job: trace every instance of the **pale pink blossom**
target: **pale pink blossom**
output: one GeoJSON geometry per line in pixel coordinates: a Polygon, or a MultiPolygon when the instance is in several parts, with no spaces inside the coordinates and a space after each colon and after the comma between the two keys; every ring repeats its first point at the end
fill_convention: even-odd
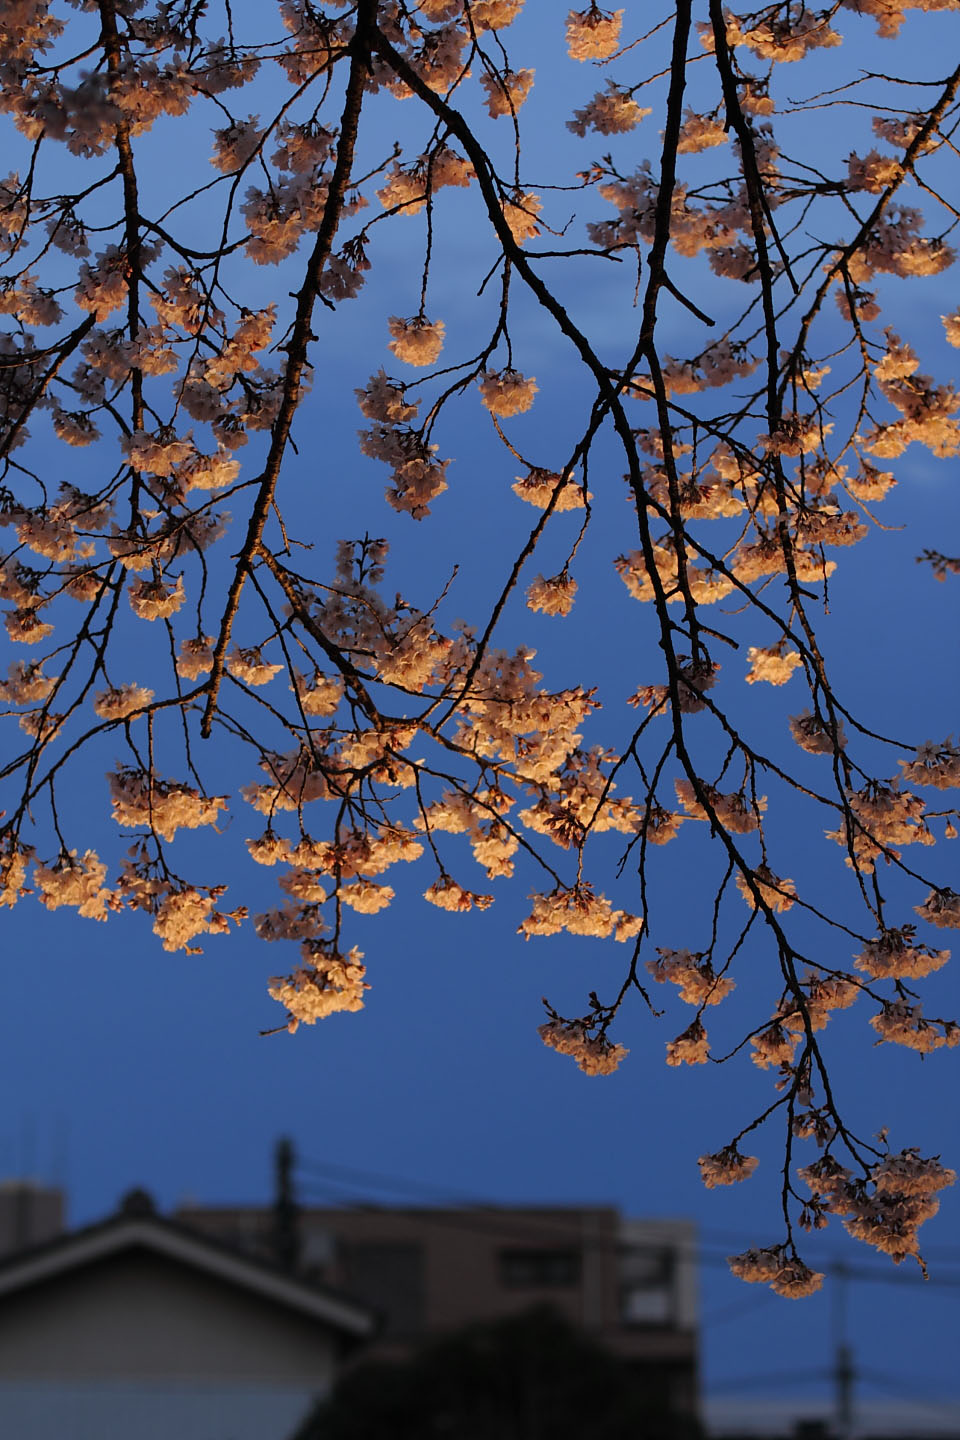
{"type": "Polygon", "coordinates": [[[369,880],[361,879],[340,888],[339,894],[340,900],[358,913],[367,914],[374,914],[389,906],[395,895],[393,888],[387,885],[379,885],[369,880]]]}
{"type": "Polygon", "coordinates": [[[508,27],[517,17],[523,8],[524,0],[471,0],[471,14],[474,25],[478,31],[497,30],[508,27]]]}
{"type": "Polygon", "coordinates": [[[285,668],[283,662],[273,663],[264,661],[258,648],[243,648],[235,646],[226,657],[226,666],[230,673],[246,684],[255,687],[264,686],[285,668]]]}
{"type": "Polygon", "coordinates": [[[265,865],[273,865],[289,857],[292,847],[290,841],[267,830],[264,834],[255,839],[250,839],[246,841],[247,848],[251,856],[257,863],[265,865]]]}
{"type": "Polygon", "coordinates": [[[4,616],[4,623],[10,639],[16,643],[27,644],[37,644],[53,632],[53,625],[42,620],[36,610],[31,607],[7,611],[4,616]]]}
{"type": "Polygon", "coordinates": [[[940,745],[928,741],[916,750],[916,760],[899,762],[905,778],[919,784],[941,789],[960,787],[960,745],[954,745],[949,737],[940,745]]]}
{"type": "Polygon", "coordinates": [[[901,929],[884,931],[878,937],[867,942],[855,959],[855,966],[875,979],[911,979],[922,978],[940,969],[950,958],[950,950],[933,950],[915,940],[915,926],[905,925],[901,929]]]}
{"type": "Polygon", "coordinates": [[[339,678],[326,676],[318,671],[308,678],[299,672],[295,672],[296,692],[300,703],[306,715],[328,717],[336,712],[344,693],[343,681],[339,678]]]}
{"type": "Polygon", "coordinates": [[[566,22],[566,34],[567,52],[571,58],[580,61],[607,59],[615,53],[618,47],[624,9],[609,13],[592,3],[589,9],[581,12],[569,11],[566,22]]]}
{"type": "Polygon", "coordinates": [[[149,778],[142,770],[120,769],[107,775],[111,793],[113,819],[123,828],[148,828],[167,840],[171,840],[178,829],[216,825],[220,812],[227,808],[227,796],[204,796],[195,787],[179,782],[165,781],[157,777],[149,778]]]}
{"type": "Polygon", "coordinates": [[[728,977],[716,975],[709,959],[699,954],[692,954],[687,950],[674,950],[657,947],[659,959],[646,961],[646,969],[657,983],[671,982],[677,986],[682,1000],[699,1007],[717,1005],[735,988],[735,982],[728,977]]]}
{"type": "Polygon", "coordinates": [[[101,691],[95,693],[93,709],[100,718],[107,720],[120,720],[150,704],[154,697],[154,691],[134,684],[129,684],[101,691]]]}
{"type": "Polygon", "coordinates": [[[214,154],[210,162],[222,173],[227,174],[239,170],[248,163],[262,142],[265,132],[258,127],[259,116],[251,116],[246,120],[236,120],[223,129],[214,131],[214,154]]]}
{"type": "Polygon", "coordinates": [[[793,1259],[786,1262],[779,1270],[776,1276],[771,1282],[771,1289],[777,1294],[786,1298],[805,1298],[821,1289],[825,1275],[821,1272],[816,1272],[798,1259],[793,1259]]]}
{"type": "MultiPolygon", "coordinates": [[[[774,874],[767,866],[760,864],[750,874],[752,885],[758,891],[762,901],[774,912],[785,912],[792,907],[796,899],[796,889],[792,879],[782,879],[774,874]]],[[[736,886],[749,905],[756,908],[757,902],[750,884],[743,872],[736,875],[736,886]]]]}
{"type": "Polygon", "coordinates": [[[567,128],[576,134],[585,137],[587,130],[593,130],[600,134],[619,134],[631,131],[652,111],[650,107],[642,107],[635,101],[630,93],[619,86],[612,80],[608,80],[603,91],[597,92],[587,105],[574,111],[573,119],[566,122],[567,128]]]}
{"type": "Polygon", "coordinates": [[[740,1255],[728,1257],[728,1264],[734,1276],[749,1283],[773,1283],[783,1266],[783,1254],[779,1248],[749,1249],[740,1255]]]}
{"type": "Polygon", "coordinates": [[[504,418],[527,412],[533,404],[534,396],[538,390],[534,377],[527,378],[514,369],[508,368],[501,372],[493,371],[485,372],[479,386],[483,403],[492,414],[504,418]]]}
{"type": "Polygon", "coordinates": [[[716,117],[701,115],[687,108],[677,144],[678,153],[694,153],[727,143],[728,132],[723,123],[716,117]]]}
{"type": "Polygon", "coordinates": [[[819,754],[833,754],[846,745],[846,739],[842,725],[837,721],[812,714],[808,709],[798,715],[789,717],[789,728],[794,739],[799,746],[810,753],[819,754]]]}
{"type": "Polygon", "coordinates": [[[517,244],[522,245],[527,238],[534,238],[540,234],[536,218],[543,206],[540,198],[535,193],[516,191],[512,198],[505,201],[503,207],[503,215],[512,237],[517,244]]]}
{"type": "Polygon", "coordinates": [[[81,917],[107,921],[109,908],[113,908],[114,893],[103,885],[107,869],[95,852],[89,850],[78,861],[76,852],[62,856],[51,868],[37,863],[34,873],[34,882],[38,888],[40,901],[51,911],[64,906],[75,908],[81,917]]]}
{"type": "Polygon", "coordinates": [[[11,846],[8,840],[0,854],[0,908],[11,907],[18,902],[23,893],[28,867],[33,855],[31,847],[11,846]]]}
{"type": "Polygon", "coordinates": [[[604,896],[595,894],[590,886],[584,884],[568,888],[560,887],[546,894],[534,893],[531,897],[534,903],[531,914],[522,921],[517,931],[525,937],[554,935],[563,931],[575,935],[599,938],[615,938],[622,941],[633,939],[642,927],[642,919],[627,912],[616,910],[604,896]]]}
{"type": "Polygon", "coordinates": [[[389,329],[393,338],[388,347],[397,358],[411,365],[420,367],[432,365],[438,357],[443,346],[445,325],[443,321],[431,322],[421,315],[408,321],[392,315],[389,320],[389,329]]]}
{"type": "Polygon", "coordinates": [[[311,1025],[335,1012],[355,1012],[363,1008],[365,991],[369,988],[365,981],[365,967],[362,963],[362,953],[355,947],[344,956],[329,943],[307,940],[301,949],[303,964],[288,977],[273,977],[268,988],[269,995],[287,1008],[287,1029],[293,1034],[301,1023],[311,1025]]]}
{"type": "Polygon", "coordinates": [[[468,911],[474,908],[482,910],[488,908],[493,902],[493,896],[473,893],[463,888],[448,876],[443,876],[429,887],[424,893],[424,898],[430,903],[437,907],[454,913],[468,911]]]}
{"type": "Polygon", "coordinates": [[[556,1018],[538,1027],[538,1032],[544,1044],[561,1054],[571,1056],[586,1075],[606,1075],[614,1072],[629,1052],[623,1045],[610,1043],[603,1034],[593,1035],[582,1023],[562,1021],[556,1018]]]}
{"type": "Polygon", "coordinates": [[[756,1157],[742,1155],[734,1144],[716,1153],[700,1156],[697,1162],[704,1185],[709,1188],[737,1183],[750,1177],[759,1163],[756,1157]]]}
{"type": "Polygon", "coordinates": [[[536,576],[528,588],[526,594],[527,607],[533,611],[551,615],[568,615],[572,609],[577,590],[577,583],[568,575],[563,573],[546,579],[541,575],[536,576]]]}
{"type": "MultiPolygon", "coordinates": [[[[319,879],[316,871],[295,867],[281,874],[278,881],[280,889],[292,899],[306,905],[319,905],[327,900],[327,891],[319,879]]],[[[255,859],[260,859],[259,854],[254,855],[252,848],[251,853],[255,859]]],[[[248,841],[248,850],[252,847],[248,841]]]]}
{"type": "Polygon", "coordinates": [[[940,928],[960,928],[960,895],[948,888],[932,890],[921,906],[914,907],[916,913],[923,919],[940,928]]]}
{"type": "Polygon", "coordinates": [[[23,705],[45,700],[52,694],[58,677],[45,676],[42,672],[43,661],[15,661],[8,667],[8,679],[4,682],[0,681],[0,699],[9,704],[23,705]]]}
{"type": "Polygon", "coordinates": [[[172,587],[162,580],[146,580],[133,582],[128,589],[128,597],[132,609],[139,618],[148,620],[165,619],[180,609],[186,600],[182,574],[172,587]]]}
{"type": "Polygon", "coordinates": [[[516,495],[540,509],[546,509],[552,501],[555,514],[584,507],[593,497],[589,491],[585,496],[583,490],[573,479],[540,469],[532,469],[526,477],[517,477],[516,483],[511,488],[516,495]]]}
{"type": "Polygon", "coordinates": [[[187,679],[196,679],[210,671],[213,665],[213,637],[203,636],[181,641],[179,654],[176,663],[177,674],[187,679]]]}
{"type": "Polygon", "coordinates": [[[485,102],[489,115],[493,118],[514,114],[526,100],[534,82],[534,69],[523,69],[516,71],[505,69],[493,74],[486,72],[480,77],[480,82],[486,92],[485,102]]]}
{"type": "Polygon", "coordinates": [[[879,1036],[878,1042],[892,1042],[925,1054],[943,1047],[954,1047],[960,1043],[960,1026],[952,1022],[928,1021],[924,1018],[921,1005],[911,1006],[905,1001],[897,1001],[884,1004],[882,1010],[869,1021],[879,1036]]]}
{"type": "Polygon", "coordinates": [[[747,683],[752,684],[758,681],[764,681],[775,686],[783,685],[789,680],[795,668],[802,665],[802,657],[797,651],[785,649],[781,643],[772,647],[748,647],[747,656],[750,666],[746,679],[747,683]]]}
{"type": "Polygon", "coordinates": [[[667,1043],[666,1063],[671,1066],[704,1064],[709,1057],[709,1049],[707,1033],[699,1020],[695,1020],[690,1026],[675,1039],[667,1043]]]}

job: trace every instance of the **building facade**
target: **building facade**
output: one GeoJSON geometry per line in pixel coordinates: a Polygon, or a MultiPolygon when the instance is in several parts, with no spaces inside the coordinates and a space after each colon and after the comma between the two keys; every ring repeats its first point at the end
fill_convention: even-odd
{"type": "MultiPolygon", "coordinates": [[[[547,1304],[641,1373],[652,1397],[673,1413],[694,1419],[698,1412],[697,1305],[694,1226],[688,1221],[623,1219],[613,1207],[509,1207],[409,1208],[357,1206],[348,1208],[304,1208],[296,1213],[296,1240],[289,1252],[299,1273],[352,1294],[379,1314],[381,1326],[363,1356],[402,1360],[423,1343],[477,1322],[496,1320],[547,1304]]],[[[248,1207],[188,1207],[178,1211],[178,1222],[267,1260],[284,1244],[273,1209],[248,1207]]]]}
{"type": "Polygon", "coordinates": [[[13,1254],[0,1264],[0,1434],[21,1440],[172,1440],[287,1440],[333,1386],[346,1353],[369,1337],[375,1321],[366,1307],[153,1214],[142,1195],[112,1219],[13,1254]]]}

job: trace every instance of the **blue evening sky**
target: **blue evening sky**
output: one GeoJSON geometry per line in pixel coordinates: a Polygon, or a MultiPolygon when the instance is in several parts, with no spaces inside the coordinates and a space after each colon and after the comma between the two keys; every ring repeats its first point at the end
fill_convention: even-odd
{"type": "MultiPolygon", "coordinates": [[[[430,878],[422,864],[387,876],[399,898],[381,917],[359,917],[350,936],[365,951],[372,987],[364,1012],[264,1040],[257,1032],[281,1018],[264,985],[294,959],[257,941],[250,926],[207,945],[203,956],[168,955],[136,915],[97,925],[26,902],[2,914],[6,993],[0,1037],[0,1176],[31,1172],[66,1185],[73,1224],[98,1218],[134,1183],[149,1187],[160,1201],[266,1202],[273,1139],[287,1133],[307,1160],[407,1178],[410,1192],[380,1193],[391,1201],[464,1195],[497,1203],[616,1203],[627,1215],[692,1216],[701,1228],[705,1387],[761,1371],[797,1370],[790,1394],[827,1389],[800,1376],[829,1365],[831,1293],[792,1303],[731,1279],[721,1257],[750,1244],[776,1242],[778,1134],[757,1141],[762,1166],[748,1185],[706,1193],[695,1165],[770,1101],[771,1080],[741,1056],[723,1068],[665,1068],[663,1044],[688,1022],[675,1004],[661,1020],[631,1003],[614,1032],[632,1053],[616,1076],[591,1080],[537,1041],[543,993],[565,1013],[580,1013],[588,990],[616,987],[625,959],[622,947],[569,938],[525,942],[515,934],[534,875],[521,869],[490,910],[464,918],[440,912],[419,899],[430,878]]],[[[385,316],[417,311],[422,217],[397,220],[377,235],[362,297],[315,317],[314,385],[301,413],[280,499],[293,531],[311,538],[322,570],[338,538],[368,530],[392,542],[385,588],[426,609],[459,564],[445,616],[482,614],[534,517],[509,491],[516,472],[472,395],[451,408],[436,437],[451,463],[449,489],[420,526],[383,503],[384,467],[358,455],[351,390],[387,362],[385,316]]],[[[865,722],[914,744],[957,728],[956,593],[913,562],[924,545],[956,553],[956,466],[913,448],[896,465],[900,486],[878,512],[885,527],[840,559],[820,637],[843,698],[865,722]]],[[[534,646],[551,685],[596,684],[612,698],[586,739],[618,744],[617,698],[660,676],[651,615],[628,597],[609,560],[636,545],[615,448],[601,435],[590,469],[597,516],[576,568],[582,599],[566,622],[508,608],[502,644],[534,646]]],[[[957,1397],[954,1342],[960,1303],[960,1203],[952,1193],[925,1232],[930,1284],[847,1240],[838,1224],[803,1248],[813,1265],[840,1258],[868,1273],[849,1290],[850,1333],[861,1364],[932,1395],[957,1397]]],[[[658,110],[630,137],[575,139],[561,125],[602,83],[594,72],[564,59],[561,6],[531,3],[506,40],[515,65],[537,65],[537,85],[523,113],[527,184],[545,196],[544,216],[555,228],[613,214],[595,194],[547,194],[610,147],[624,172],[657,151],[658,110]]],[[[887,1124],[892,1141],[957,1164],[956,1051],[921,1057],[895,1047],[874,1048],[863,1006],[832,1020],[827,1044],[842,1102],[863,1134],[887,1124]]],[[[513,330],[517,365],[541,386],[533,412],[510,426],[511,439],[544,464],[561,464],[585,420],[589,397],[554,325],[518,294],[513,330]]],[[[473,298],[493,254],[471,194],[441,194],[428,314],[447,322],[447,355],[472,354],[495,315],[496,294],[473,298]]],[[[927,76],[937,46],[956,52],[955,18],[912,14],[896,46],[875,44],[872,22],[844,14],[848,44],[778,78],[782,97],[842,84],[856,65],[927,76]]],[[[652,862],[651,920],[659,944],[696,949],[710,902],[702,878],[717,861],[708,839],[691,825],[652,862]]],[[[854,906],[853,883],[815,815],[791,809],[770,828],[781,870],[830,909],[854,906]]],[[[561,286],[574,314],[614,363],[637,326],[627,268],[584,259],[561,286]]],[[[202,880],[231,882],[229,902],[263,910],[274,902],[274,875],[248,863],[242,841],[262,827],[239,800],[216,847],[201,831],[176,842],[202,880]]],[[[957,306],[956,271],[884,288],[887,319],[922,352],[923,366],[948,379],[960,358],[945,345],[938,315],[957,306]]],[[[111,741],[75,775],[65,804],[72,844],[119,855],[101,778],[120,746],[111,741]]],[[[860,118],[829,109],[783,125],[783,149],[804,158],[868,148],[860,118]]],[[[137,144],[158,194],[205,176],[206,135],[186,154],[179,129],[163,124],[137,144]]],[[[796,757],[783,733],[783,698],[739,685],[742,657],[723,658],[732,681],[724,697],[776,753],[796,757]]],[[[664,297],[662,346],[675,355],[694,353],[705,343],[696,320],[664,297]]],[[[296,261],[280,270],[234,266],[252,305],[295,287],[296,261]]],[[[388,154],[397,107],[378,101],[360,141],[362,169],[388,154]]],[[[238,783],[229,746],[199,751],[213,790],[257,778],[246,760],[238,783]]],[[[527,578],[559,568],[578,518],[562,516],[527,578]]],[[[733,302],[699,262],[673,263],[705,305],[733,302]]],[[[746,954],[740,986],[774,998],[761,944],[746,954]]],[[[952,1014],[960,998],[950,974],[924,982],[932,1014],[952,1014]]],[[[374,1197],[369,1185],[304,1185],[303,1199],[374,1197]]],[[[49,449],[50,466],[94,467],[94,453],[49,449]]],[[[949,883],[949,845],[921,856],[941,883],[949,883]]],[[[125,616],[133,680],[143,626],[125,616]]],[[[454,872],[464,885],[486,890],[465,853],[454,872]]],[[[626,873],[615,900],[639,910],[626,873]]],[[[225,96],[243,116],[266,102],[225,96]]],[[[690,171],[705,180],[715,159],[708,153],[690,171]]],[[[830,939],[841,965],[849,943],[830,939]]]]}

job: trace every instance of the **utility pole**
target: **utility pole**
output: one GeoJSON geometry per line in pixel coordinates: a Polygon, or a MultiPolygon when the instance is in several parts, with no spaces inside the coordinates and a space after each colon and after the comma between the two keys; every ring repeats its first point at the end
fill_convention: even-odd
{"type": "Polygon", "coordinates": [[[298,1270],[300,1254],[299,1212],[294,1193],[293,1174],[295,1155],[293,1143],[288,1137],[281,1137],[276,1143],[274,1154],[274,1201],[273,1210],[272,1245],[275,1262],[281,1269],[293,1273],[298,1270]]]}
{"type": "Polygon", "coordinates": [[[853,1396],[855,1373],[852,1348],[846,1340],[846,1287],[849,1276],[847,1269],[843,1262],[838,1262],[832,1267],[833,1295],[834,1363],[833,1368],[835,1407],[835,1426],[838,1440],[850,1440],[853,1432],[853,1396]]]}

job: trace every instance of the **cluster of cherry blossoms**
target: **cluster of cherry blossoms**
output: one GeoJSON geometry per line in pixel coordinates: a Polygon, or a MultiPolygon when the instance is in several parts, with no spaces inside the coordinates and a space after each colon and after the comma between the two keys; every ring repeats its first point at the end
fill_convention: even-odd
{"type": "Polygon", "coordinates": [[[340,1011],[357,1012],[363,1005],[363,993],[368,987],[364,981],[365,967],[361,962],[363,954],[355,947],[344,957],[322,941],[304,940],[301,949],[303,964],[288,977],[270,981],[269,994],[286,1007],[289,1017],[286,1028],[293,1034],[301,1023],[311,1025],[333,1013],[340,1011]]]}
{"type": "Polygon", "coordinates": [[[613,1073],[628,1053],[622,1045],[612,1044],[601,1034],[591,1034],[585,1025],[574,1022],[562,1022],[556,1019],[547,1022],[539,1027],[539,1034],[544,1044],[558,1053],[573,1058],[581,1071],[588,1075],[604,1075],[613,1073]]]}
{"type": "MultiPolygon", "coordinates": [[[[825,1079],[836,1013],[860,1006],[865,1038],[925,1054],[960,1044],[956,1022],[926,1014],[916,987],[949,961],[927,931],[960,928],[960,897],[931,851],[956,835],[960,745],[885,739],[887,724],[858,716],[816,636],[850,547],[870,544],[881,502],[905,505],[917,450],[939,460],[960,453],[960,389],[943,366],[960,342],[960,310],[938,317],[939,356],[920,317],[900,307],[902,335],[882,323],[892,295],[954,266],[948,181],[960,72],[932,80],[921,112],[915,87],[858,88],[841,154],[791,155],[796,68],[856,42],[871,18],[881,40],[960,8],[960,0],[846,0],[831,8],[728,5],[697,25],[687,0],[652,21],[594,3],[541,18],[525,0],[282,0],[218,31],[204,9],[140,0],[100,0],[98,37],[65,0],[17,0],[0,31],[0,110],[10,130],[10,172],[0,180],[0,593],[9,652],[0,697],[9,742],[0,769],[0,909],[28,895],[89,920],[138,910],[168,953],[246,925],[264,942],[297,945],[297,960],[268,985],[289,1029],[363,1006],[369,986],[352,930],[409,891],[451,917],[513,904],[508,930],[594,954],[610,940],[624,980],[582,1016],[549,1011],[540,1039],[589,1075],[612,1075],[628,1052],[611,1034],[647,983],[695,1012],[665,1050],[671,1068],[744,1055],[780,1098],[699,1166],[708,1188],[743,1181],[761,1166],[738,1142],[774,1115],[823,1154],[798,1172],[811,1195],[789,1190],[786,1241],[732,1258],[733,1273],[798,1298],[822,1282],[797,1255],[792,1232],[838,1217],[851,1235],[903,1260],[954,1173],[911,1149],[881,1153],[852,1134],[825,1079]],[[386,590],[389,544],[449,516],[435,549],[483,578],[490,604],[457,621],[459,575],[434,586],[429,565],[386,590]],[[276,886],[265,908],[225,907],[226,886],[178,873],[238,847],[276,886]],[[543,84],[519,49],[531,24],[551,25],[565,44],[563,84],[543,84]],[[101,860],[69,788],[78,773],[109,811],[120,846],[101,860]],[[182,190],[152,172],[140,139],[159,124],[184,147],[182,190]],[[552,125],[554,176],[531,180],[522,143],[528,124],[552,125]],[[823,900],[806,849],[819,846],[845,898],[823,900]],[[330,329],[343,312],[371,350],[360,367],[330,329]],[[355,526],[329,566],[330,515],[342,504],[355,526]],[[472,544],[472,514],[496,516],[497,552],[472,544]],[[664,902],[672,854],[690,907],[664,902]],[[447,259],[452,224],[470,225],[470,246],[447,259]],[[616,673],[603,678],[602,636],[617,636],[616,673]],[[396,292],[385,305],[373,272],[393,274],[396,292]],[[555,642],[585,617],[593,639],[555,642]]],[[[925,551],[936,579],[960,570],[956,557],[925,551]]]]}

